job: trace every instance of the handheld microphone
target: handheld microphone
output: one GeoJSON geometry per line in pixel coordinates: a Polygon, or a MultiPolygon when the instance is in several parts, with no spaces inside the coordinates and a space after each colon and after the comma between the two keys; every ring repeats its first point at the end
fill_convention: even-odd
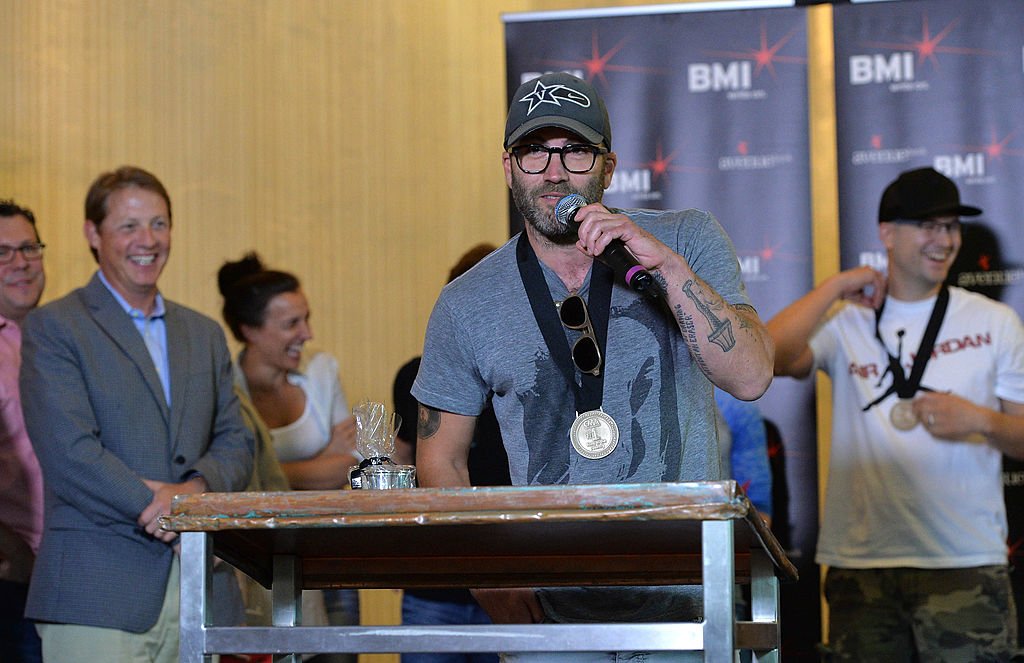
{"type": "MultiPolygon", "coordinates": [[[[656,281],[649,271],[642,267],[627,246],[619,238],[613,238],[602,253],[596,257],[607,265],[622,278],[626,285],[636,291],[651,297],[659,297],[661,293],[656,281]]],[[[574,230],[578,230],[579,224],[575,219],[578,210],[589,203],[581,194],[570,194],[561,198],[556,205],[554,211],[557,222],[574,230]]]]}

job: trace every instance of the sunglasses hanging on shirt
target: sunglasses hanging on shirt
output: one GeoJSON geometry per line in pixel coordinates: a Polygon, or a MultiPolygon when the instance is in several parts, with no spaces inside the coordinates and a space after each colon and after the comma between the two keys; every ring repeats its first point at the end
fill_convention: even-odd
{"type": "Polygon", "coordinates": [[[596,377],[600,375],[602,357],[593,328],[585,300],[578,295],[572,295],[556,305],[562,325],[571,330],[582,331],[582,335],[576,340],[571,349],[572,360],[577,368],[582,372],[596,377]]]}
{"type": "Polygon", "coordinates": [[[593,263],[590,283],[589,304],[578,295],[571,295],[558,304],[554,304],[538,258],[523,231],[517,242],[517,258],[520,274],[537,323],[553,360],[565,377],[574,396],[576,416],[569,430],[570,443],[575,451],[585,458],[596,460],[610,455],[618,445],[619,433],[616,422],[601,409],[603,394],[602,354],[600,348],[606,339],[612,291],[613,275],[611,269],[599,261],[593,263]],[[570,348],[563,327],[583,333],[570,348]]]}

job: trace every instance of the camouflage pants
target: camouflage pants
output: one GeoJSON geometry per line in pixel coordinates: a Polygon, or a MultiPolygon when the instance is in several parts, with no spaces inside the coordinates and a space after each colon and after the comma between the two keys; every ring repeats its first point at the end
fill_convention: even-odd
{"type": "Polygon", "coordinates": [[[1007,566],[987,566],[972,568],[938,569],[899,568],[863,569],[829,568],[825,583],[825,594],[829,604],[829,647],[834,661],[883,662],[1001,662],[1013,660],[1017,641],[1016,615],[1007,566]]]}

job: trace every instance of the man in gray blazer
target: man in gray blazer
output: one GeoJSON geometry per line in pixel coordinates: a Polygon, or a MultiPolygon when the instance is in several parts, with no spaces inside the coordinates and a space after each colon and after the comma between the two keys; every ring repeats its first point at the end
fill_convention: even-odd
{"type": "Polygon", "coordinates": [[[100,269],[84,287],[32,312],[25,320],[20,381],[25,423],[43,470],[45,489],[44,532],[30,587],[26,614],[38,622],[46,663],[101,661],[169,663],[178,661],[178,568],[174,533],[161,531],[158,518],[167,513],[174,494],[242,490],[252,469],[253,442],[233,394],[229,353],[220,327],[209,318],[162,298],[156,285],[171,245],[171,202],[159,179],[142,169],[126,166],[96,178],[86,197],[85,235],[100,269]]]}

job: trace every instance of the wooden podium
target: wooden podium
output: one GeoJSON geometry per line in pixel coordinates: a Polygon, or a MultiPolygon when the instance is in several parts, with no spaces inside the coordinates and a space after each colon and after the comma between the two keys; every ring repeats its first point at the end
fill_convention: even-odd
{"type": "Polygon", "coordinates": [[[353,652],[368,653],[431,651],[704,651],[704,661],[732,663],[735,649],[751,649],[759,661],[777,661],[780,642],[778,579],[796,580],[797,572],[734,481],[684,483],[360,491],[307,491],[276,493],[213,493],[177,497],[162,527],[181,533],[181,662],[200,663],[219,653],[273,653],[276,661],[298,661],[297,653],[353,652]],[[667,623],[300,627],[300,589],[341,588],[483,587],[529,587],[590,585],[704,585],[703,621],[667,623]],[[274,627],[211,627],[208,610],[214,554],[272,590],[274,627]],[[736,584],[751,586],[751,619],[737,621],[734,606],[736,584]]]}

